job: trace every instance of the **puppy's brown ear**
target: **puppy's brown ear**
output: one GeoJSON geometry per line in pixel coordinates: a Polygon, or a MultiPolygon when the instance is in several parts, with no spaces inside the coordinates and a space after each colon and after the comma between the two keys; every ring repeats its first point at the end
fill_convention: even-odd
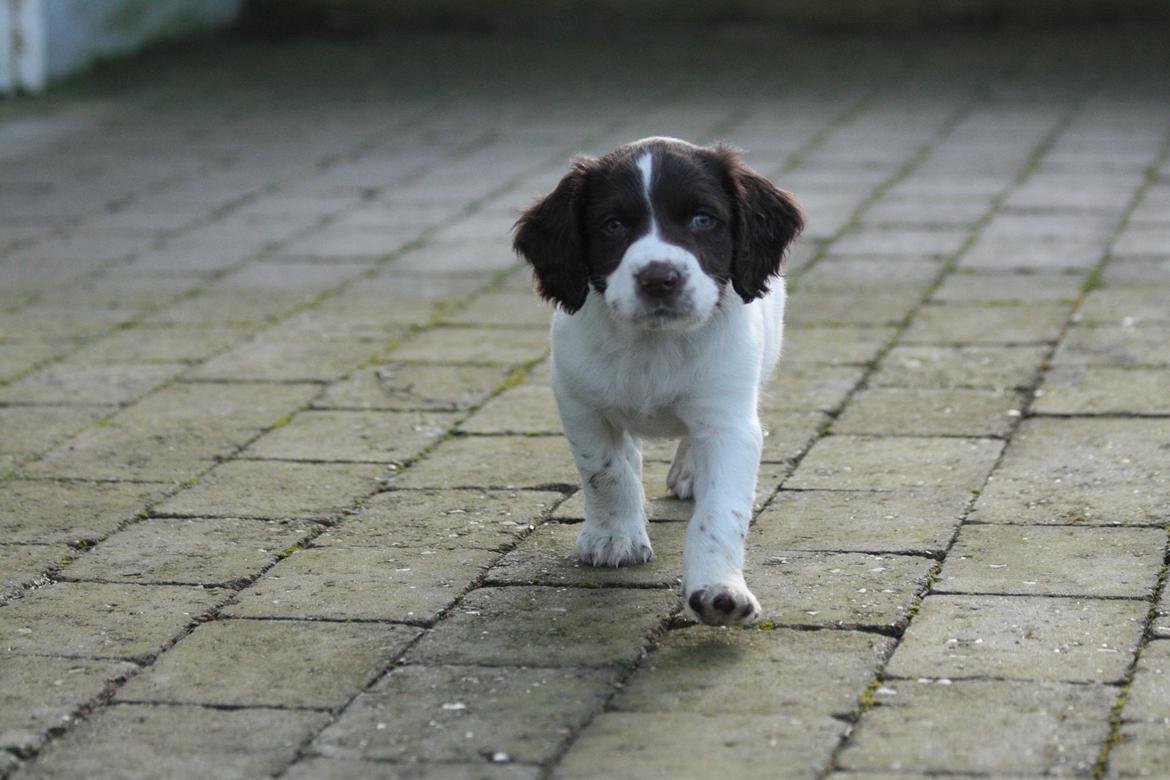
{"type": "Polygon", "coordinates": [[[801,209],[791,194],[776,187],[768,180],[744,164],[737,149],[720,145],[714,149],[724,168],[727,188],[731,194],[735,215],[733,226],[735,245],[731,276],[733,288],[746,303],[765,294],[773,277],[783,274],[786,249],[805,226],[801,209]]]}
{"type": "Polygon", "coordinates": [[[582,222],[587,179],[595,161],[587,156],[574,159],[571,169],[551,193],[524,211],[515,226],[514,248],[533,268],[538,291],[542,297],[559,305],[571,315],[584,305],[588,291],[588,272],[585,255],[586,250],[582,222]]]}

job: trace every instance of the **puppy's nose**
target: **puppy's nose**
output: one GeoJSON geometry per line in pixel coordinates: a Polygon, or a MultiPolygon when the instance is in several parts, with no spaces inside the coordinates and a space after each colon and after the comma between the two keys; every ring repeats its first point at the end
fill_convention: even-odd
{"type": "Polygon", "coordinates": [[[648,264],[636,274],[636,281],[640,292],[649,298],[664,298],[674,295],[681,286],[682,276],[678,268],[674,265],[667,262],[656,261],[648,264]]]}

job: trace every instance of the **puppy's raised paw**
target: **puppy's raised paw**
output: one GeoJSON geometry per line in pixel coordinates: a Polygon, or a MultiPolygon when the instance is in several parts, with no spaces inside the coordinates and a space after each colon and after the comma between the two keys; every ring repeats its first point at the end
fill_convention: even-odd
{"type": "Polygon", "coordinates": [[[649,538],[644,529],[630,536],[599,532],[587,527],[582,531],[577,540],[577,555],[580,560],[594,567],[617,567],[641,564],[653,559],[653,553],[649,538]]]}
{"type": "Polygon", "coordinates": [[[719,626],[754,626],[761,618],[761,608],[757,599],[744,585],[726,584],[715,584],[699,588],[685,594],[685,600],[688,607],[703,624],[719,626]]]}
{"type": "Polygon", "coordinates": [[[694,496],[694,470],[693,459],[691,455],[688,442],[684,439],[680,444],[670,467],[666,481],[669,492],[680,500],[691,500],[694,496]]]}

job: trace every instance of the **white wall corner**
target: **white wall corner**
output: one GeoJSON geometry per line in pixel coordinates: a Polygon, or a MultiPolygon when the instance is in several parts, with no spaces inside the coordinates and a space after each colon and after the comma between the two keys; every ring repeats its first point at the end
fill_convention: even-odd
{"type": "Polygon", "coordinates": [[[45,88],[48,73],[44,6],[42,0],[0,0],[0,57],[4,61],[0,66],[0,92],[9,93],[17,91],[39,92],[45,88]]]}
{"type": "Polygon", "coordinates": [[[229,25],[238,15],[243,0],[0,0],[0,94],[18,91],[40,92],[49,81],[84,69],[98,59],[130,53],[153,42],[229,25]]]}

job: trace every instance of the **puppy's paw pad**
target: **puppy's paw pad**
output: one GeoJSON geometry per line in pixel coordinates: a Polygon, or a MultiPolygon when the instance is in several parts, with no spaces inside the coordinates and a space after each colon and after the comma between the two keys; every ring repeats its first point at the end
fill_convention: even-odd
{"type": "Polygon", "coordinates": [[[697,589],[688,593],[685,598],[688,607],[702,623],[709,625],[724,626],[753,626],[760,620],[762,612],[759,602],[746,586],[739,585],[717,584],[697,589]]]}
{"type": "Polygon", "coordinates": [[[599,534],[585,529],[577,539],[577,555],[580,560],[594,567],[617,567],[635,565],[650,561],[654,557],[649,538],[644,531],[634,536],[612,535],[599,534]]]}

